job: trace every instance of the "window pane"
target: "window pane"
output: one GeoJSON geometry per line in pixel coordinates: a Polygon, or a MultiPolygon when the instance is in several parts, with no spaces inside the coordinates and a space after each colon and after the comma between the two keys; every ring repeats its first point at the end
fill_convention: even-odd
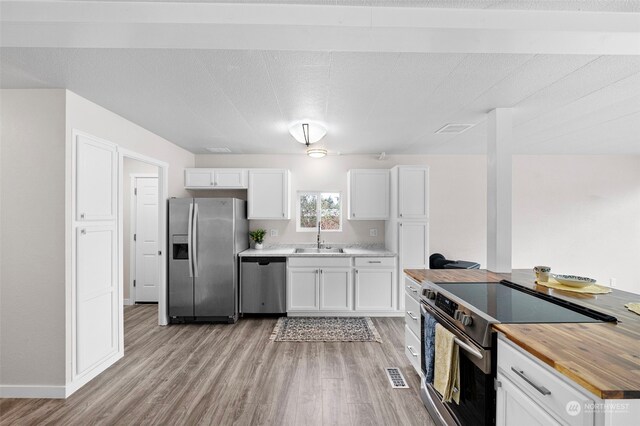
{"type": "Polygon", "coordinates": [[[305,228],[316,228],[318,219],[317,216],[317,194],[300,194],[300,227],[305,228]]]}
{"type": "Polygon", "coordinates": [[[340,193],[321,193],[321,227],[325,230],[339,230],[340,228],[341,206],[340,193]]]}

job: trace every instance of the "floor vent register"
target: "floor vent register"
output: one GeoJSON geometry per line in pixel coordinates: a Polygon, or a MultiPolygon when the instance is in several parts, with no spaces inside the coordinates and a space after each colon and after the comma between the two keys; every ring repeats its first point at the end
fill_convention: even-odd
{"type": "Polygon", "coordinates": [[[389,380],[391,384],[392,388],[409,388],[404,377],[401,372],[399,368],[395,367],[390,367],[385,369],[389,380]]]}

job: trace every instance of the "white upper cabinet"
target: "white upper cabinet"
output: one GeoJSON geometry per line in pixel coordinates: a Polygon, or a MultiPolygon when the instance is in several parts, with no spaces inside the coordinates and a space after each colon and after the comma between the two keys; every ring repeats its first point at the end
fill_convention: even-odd
{"type": "Polygon", "coordinates": [[[416,165],[418,166],[395,166],[390,171],[390,179],[391,193],[390,200],[391,208],[390,215],[391,219],[406,220],[416,220],[427,221],[429,214],[429,170],[428,166],[416,165]]]}
{"type": "Polygon", "coordinates": [[[76,221],[110,221],[116,219],[117,199],[117,151],[116,146],[108,142],[84,135],[77,134],[76,163],[76,221]]]}
{"type": "Polygon", "coordinates": [[[247,179],[248,171],[244,169],[214,169],[214,187],[221,189],[224,188],[247,188],[247,179]]]}
{"type": "Polygon", "coordinates": [[[348,217],[352,220],[385,220],[389,218],[389,169],[355,169],[348,172],[348,217]]]}
{"type": "Polygon", "coordinates": [[[238,189],[247,188],[247,169],[223,169],[201,168],[190,168],[185,170],[185,188],[190,189],[238,189]]]}
{"type": "Polygon", "coordinates": [[[428,220],[428,195],[429,173],[428,167],[424,166],[398,166],[398,204],[397,211],[399,219],[407,219],[428,220]]]}
{"type": "Polygon", "coordinates": [[[290,171],[282,169],[249,169],[248,196],[248,219],[266,219],[279,220],[290,219],[290,171]]]}

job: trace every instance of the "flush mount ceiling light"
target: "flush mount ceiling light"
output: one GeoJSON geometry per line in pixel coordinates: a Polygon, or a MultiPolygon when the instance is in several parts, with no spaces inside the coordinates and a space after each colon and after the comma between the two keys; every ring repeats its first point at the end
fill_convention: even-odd
{"type": "Polygon", "coordinates": [[[321,158],[327,155],[327,151],[326,149],[318,148],[311,148],[307,149],[307,154],[309,157],[316,158],[321,158]]]}
{"type": "Polygon", "coordinates": [[[289,127],[289,133],[299,142],[307,145],[315,143],[322,139],[326,135],[327,131],[326,127],[321,123],[309,120],[302,120],[292,123],[289,127]]]}
{"type": "Polygon", "coordinates": [[[297,141],[306,145],[307,149],[306,154],[313,158],[321,158],[327,155],[327,150],[322,148],[310,148],[310,144],[314,143],[322,139],[327,133],[326,127],[320,123],[307,120],[302,120],[292,124],[289,128],[289,132],[297,141]]]}

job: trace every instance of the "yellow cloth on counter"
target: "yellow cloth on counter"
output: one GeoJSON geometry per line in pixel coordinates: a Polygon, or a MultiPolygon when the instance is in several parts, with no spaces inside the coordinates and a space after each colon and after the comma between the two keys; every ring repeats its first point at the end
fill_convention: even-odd
{"type": "Polygon", "coordinates": [[[627,308],[627,309],[639,315],[640,315],[640,303],[629,303],[624,306],[627,308]]]}
{"type": "Polygon", "coordinates": [[[459,349],[455,342],[455,335],[446,329],[441,324],[436,323],[435,340],[434,380],[434,387],[443,397],[442,402],[451,402],[453,399],[458,405],[460,400],[460,383],[459,360],[459,349]]]}
{"type": "Polygon", "coordinates": [[[597,284],[592,284],[581,288],[568,286],[560,283],[552,277],[549,277],[549,281],[545,283],[536,281],[537,284],[551,288],[560,290],[573,292],[585,294],[604,294],[609,293],[612,291],[610,288],[601,286],[597,284]]]}

